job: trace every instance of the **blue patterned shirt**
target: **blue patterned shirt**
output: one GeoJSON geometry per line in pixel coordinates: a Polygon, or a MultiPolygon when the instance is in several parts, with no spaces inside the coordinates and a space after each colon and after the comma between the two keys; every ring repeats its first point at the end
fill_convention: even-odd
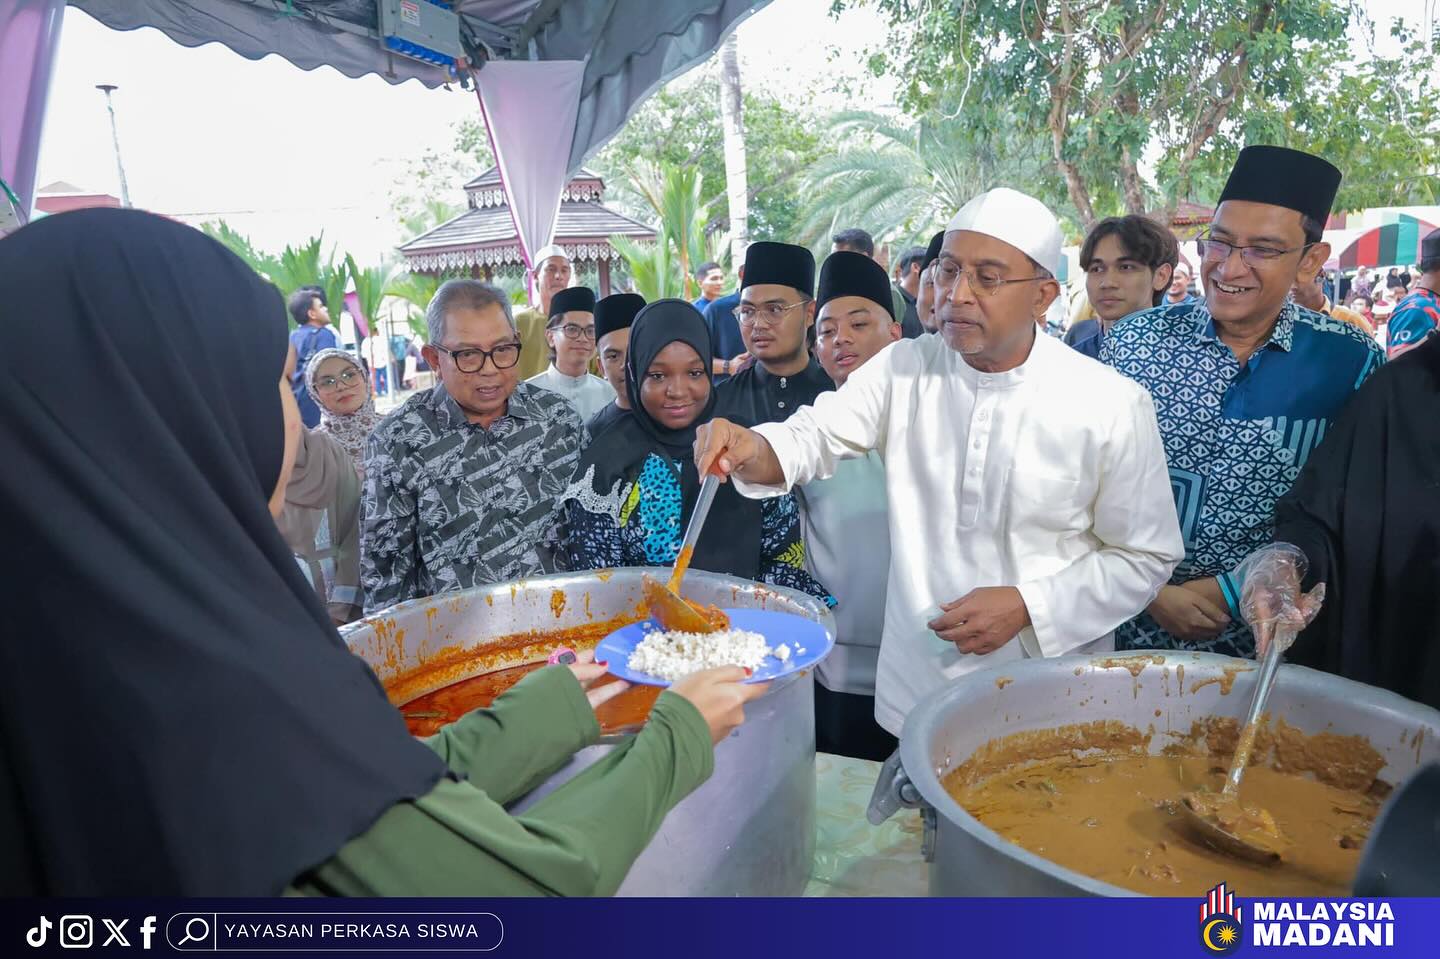
{"type": "Polygon", "coordinates": [[[1134,314],[1110,331],[1101,344],[1101,361],[1147,388],[1154,400],[1186,551],[1170,582],[1175,584],[1210,576],[1218,577],[1231,606],[1232,624],[1216,638],[1194,644],[1173,638],[1145,612],[1116,630],[1117,648],[1182,648],[1245,656],[1253,654],[1254,638],[1237,613],[1237,587],[1229,575],[1250,552],[1272,539],[1274,508],[1354,391],[1384,362],[1383,350],[1362,329],[1286,302],[1270,338],[1242,365],[1219,337],[1203,300],[1134,314]]]}

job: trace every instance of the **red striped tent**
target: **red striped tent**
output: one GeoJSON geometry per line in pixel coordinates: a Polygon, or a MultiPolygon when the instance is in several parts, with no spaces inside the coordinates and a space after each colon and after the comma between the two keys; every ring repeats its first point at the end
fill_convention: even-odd
{"type": "Polygon", "coordinates": [[[1332,247],[1331,257],[1325,266],[1330,269],[1354,270],[1360,267],[1379,268],[1420,263],[1420,247],[1422,239],[1437,227],[1427,222],[1405,214],[1394,214],[1392,221],[1368,229],[1327,231],[1324,238],[1332,247]]]}

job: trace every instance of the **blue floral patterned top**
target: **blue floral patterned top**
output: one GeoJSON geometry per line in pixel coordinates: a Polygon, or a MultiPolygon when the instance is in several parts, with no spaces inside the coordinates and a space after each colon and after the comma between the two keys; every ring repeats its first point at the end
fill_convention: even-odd
{"type": "Polygon", "coordinates": [[[1232,624],[1216,638],[1191,644],[1172,637],[1144,612],[1116,630],[1117,648],[1182,648],[1241,656],[1253,655],[1254,638],[1238,614],[1238,587],[1229,574],[1255,549],[1271,541],[1275,502],[1289,490],[1305,462],[1352,394],[1385,361],[1382,349],[1364,330],[1287,301],[1269,338],[1242,366],[1230,348],[1221,341],[1204,301],[1163,307],[1128,316],[1103,338],[1099,359],[1147,388],[1155,404],[1186,551],[1171,581],[1176,584],[1204,577],[1217,576],[1231,606],[1232,624]]]}

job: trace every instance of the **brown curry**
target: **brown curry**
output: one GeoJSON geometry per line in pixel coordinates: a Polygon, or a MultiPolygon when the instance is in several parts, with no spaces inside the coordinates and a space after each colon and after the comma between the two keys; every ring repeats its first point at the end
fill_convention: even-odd
{"type": "Polygon", "coordinates": [[[1206,847],[1188,831],[1176,807],[1180,796],[1199,788],[1219,792],[1239,733],[1234,720],[1211,719],[1197,725],[1155,756],[1147,752],[1152,734],[1111,720],[1012,735],[987,744],[943,779],[947,792],[983,824],[1031,852],[1086,875],[1150,896],[1200,896],[1221,880],[1248,896],[1273,897],[1347,895],[1367,836],[1388,787],[1376,778],[1386,762],[1365,739],[1326,733],[1308,736],[1281,721],[1261,730],[1240,791],[1241,801],[1270,811],[1283,838],[1281,860],[1271,866],[1245,862],[1206,847]]]}

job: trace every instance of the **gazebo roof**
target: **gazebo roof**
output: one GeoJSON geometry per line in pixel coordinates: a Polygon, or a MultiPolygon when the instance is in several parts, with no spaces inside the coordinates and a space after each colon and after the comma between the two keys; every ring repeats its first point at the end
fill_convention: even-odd
{"type": "MultiPolygon", "coordinates": [[[[494,167],[465,184],[469,210],[405,243],[399,248],[412,271],[440,272],[480,267],[503,268],[523,265],[513,219],[505,200],[498,171],[494,167]]],[[[552,242],[561,245],[573,262],[593,262],[615,259],[617,255],[608,241],[611,235],[622,235],[641,240],[656,240],[657,232],[649,226],[602,206],[603,182],[595,173],[582,169],[568,184],[561,199],[552,242]]]]}

